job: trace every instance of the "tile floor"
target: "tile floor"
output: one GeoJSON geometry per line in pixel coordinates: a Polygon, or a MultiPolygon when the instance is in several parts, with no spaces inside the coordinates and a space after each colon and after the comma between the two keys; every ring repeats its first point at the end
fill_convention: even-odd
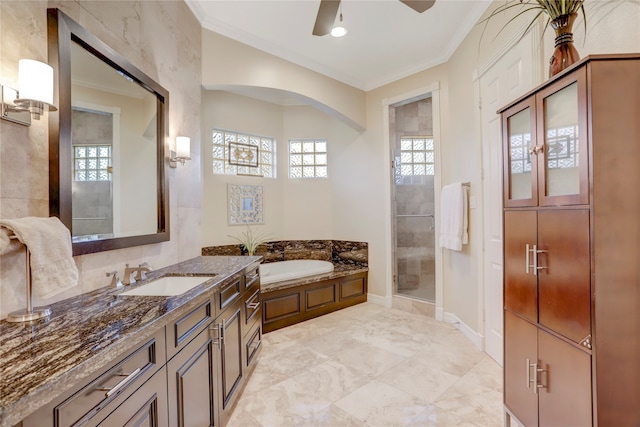
{"type": "Polygon", "coordinates": [[[266,427],[305,426],[446,426],[501,426],[503,422],[502,401],[502,370],[489,356],[479,351],[454,327],[428,317],[384,307],[371,303],[365,303],[293,326],[265,334],[258,364],[244,391],[227,427],[262,426],[266,427]]]}

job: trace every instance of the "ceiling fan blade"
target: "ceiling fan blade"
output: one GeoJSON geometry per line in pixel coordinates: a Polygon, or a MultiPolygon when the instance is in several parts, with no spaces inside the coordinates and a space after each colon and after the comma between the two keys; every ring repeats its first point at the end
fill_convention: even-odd
{"type": "Polygon", "coordinates": [[[312,34],[318,36],[323,36],[330,33],[335,21],[338,10],[340,4],[340,0],[321,0],[320,3],[314,27],[312,34]]]}
{"type": "Polygon", "coordinates": [[[419,13],[421,13],[427,10],[433,6],[436,0],[399,0],[403,3],[413,9],[419,13]]]}

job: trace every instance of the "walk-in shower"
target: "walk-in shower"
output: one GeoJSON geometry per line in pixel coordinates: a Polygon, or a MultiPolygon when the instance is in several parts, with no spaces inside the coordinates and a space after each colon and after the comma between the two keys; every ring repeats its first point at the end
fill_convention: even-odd
{"type": "Polygon", "coordinates": [[[392,199],[393,217],[392,221],[394,242],[394,293],[435,303],[435,199],[434,195],[435,153],[433,130],[432,99],[428,97],[423,99],[401,105],[396,105],[389,109],[390,136],[393,164],[392,199]]]}

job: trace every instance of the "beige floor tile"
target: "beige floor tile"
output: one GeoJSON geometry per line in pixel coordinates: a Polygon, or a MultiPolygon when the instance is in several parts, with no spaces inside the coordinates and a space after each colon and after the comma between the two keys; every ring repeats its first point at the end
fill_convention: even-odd
{"type": "Polygon", "coordinates": [[[407,393],[378,380],[373,380],[357,390],[335,403],[335,405],[369,426],[402,426],[421,425],[419,419],[421,414],[427,410],[427,404],[424,400],[414,397],[407,393]]]}
{"type": "Polygon", "coordinates": [[[429,366],[428,361],[422,363],[413,358],[397,366],[389,369],[378,377],[377,379],[406,392],[413,396],[424,400],[428,402],[434,402],[439,396],[460,379],[459,376],[453,375],[434,367],[429,366]]]}
{"type": "Polygon", "coordinates": [[[343,427],[437,426],[446,427],[497,427],[503,424],[502,393],[502,368],[489,357],[478,350],[453,326],[425,316],[365,303],[264,335],[263,346],[257,366],[244,391],[229,423],[229,427],[259,426],[264,427],[314,426],[343,427]]]}

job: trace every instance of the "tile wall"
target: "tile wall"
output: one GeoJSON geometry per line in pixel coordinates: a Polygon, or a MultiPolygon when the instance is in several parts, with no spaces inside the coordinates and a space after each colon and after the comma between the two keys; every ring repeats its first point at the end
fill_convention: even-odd
{"type": "MultiPolygon", "coordinates": [[[[79,286],[56,296],[49,301],[34,300],[36,304],[56,301],[107,285],[110,281],[105,275],[106,271],[118,270],[122,274],[126,263],[134,265],[147,261],[154,269],[200,255],[201,188],[200,116],[201,86],[201,32],[199,23],[183,1],[109,1],[0,1],[0,83],[17,88],[18,59],[27,58],[47,62],[47,7],[57,7],[107,44],[169,91],[169,137],[166,143],[173,148],[177,134],[191,137],[191,161],[169,170],[170,186],[170,241],[162,243],[75,257],[80,274],[79,286]]],[[[28,127],[0,120],[0,218],[15,218],[27,216],[48,216],[48,118],[56,113],[48,113],[28,127]]],[[[0,257],[0,318],[4,318],[11,311],[25,307],[25,257],[23,252],[0,257]]]]}

